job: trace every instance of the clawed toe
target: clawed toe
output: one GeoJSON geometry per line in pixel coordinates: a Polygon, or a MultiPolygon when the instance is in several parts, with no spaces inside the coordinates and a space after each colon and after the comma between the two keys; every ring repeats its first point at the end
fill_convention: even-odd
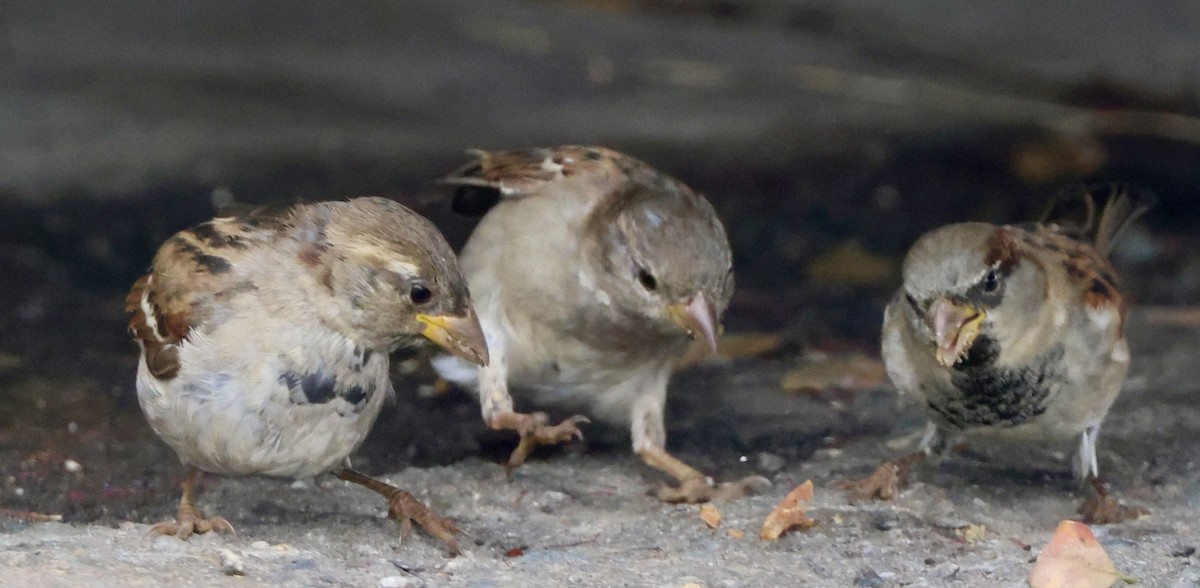
{"type": "Polygon", "coordinates": [[[716,500],[731,500],[754,494],[760,490],[771,486],[771,482],[764,477],[755,475],[746,477],[735,482],[716,483],[709,477],[692,478],[685,481],[677,487],[663,485],[655,491],[655,496],[661,501],[668,503],[686,503],[690,504],[710,502],[716,500]]]}
{"type": "Polygon", "coordinates": [[[217,516],[205,518],[198,513],[192,514],[181,513],[175,521],[165,521],[152,525],[148,533],[155,535],[162,535],[175,536],[182,540],[186,540],[194,534],[203,534],[211,532],[236,534],[235,528],[225,518],[217,516]]]}
{"type": "Polygon", "coordinates": [[[445,544],[450,555],[455,557],[462,552],[456,536],[462,532],[452,520],[437,515],[409,493],[396,489],[396,493],[390,497],[389,517],[399,521],[401,526],[400,535],[403,541],[410,533],[414,522],[445,544]]]}
{"type": "Polygon", "coordinates": [[[565,443],[575,440],[583,440],[583,434],[578,425],[589,423],[589,419],[582,415],[572,416],[553,426],[546,425],[547,417],[544,413],[535,413],[531,415],[524,415],[529,417],[517,431],[521,436],[519,444],[513,451],[506,465],[506,475],[511,478],[513,471],[524,463],[532,452],[539,446],[554,445],[565,443]]]}
{"type": "Polygon", "coordinates": [[[898,495],[899,487],[904,481],[904,473],[898,465],[891,462],[887,462],[878,467],[872,475],[864,479],[840,482],[837,486],[846,492],[851,503],[875,500],[892,500],[898,495]]]}
{"type": "Polygon", "coordinates": [[[1082,503],[1078,510],[1084,523],[1096,525],[1103,524],[1113,524],[1136,519],[1149,514],[1149,510],[1143,507],[1126,505],[1109,495],[1105,484],[1096,478],[1090,480],[1094,492],[1082,503]]]}

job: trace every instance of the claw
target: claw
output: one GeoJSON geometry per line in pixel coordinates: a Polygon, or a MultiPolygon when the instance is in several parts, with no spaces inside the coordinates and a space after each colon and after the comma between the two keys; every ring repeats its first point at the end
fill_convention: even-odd
{"type": "Polygon", "coordinates": [[[881,500],[886,501],[894,499],[899,494],[899,487],[906,483],[909,471],[912,466],[926,458],[924,451],[919,451],[894,461],[886,462],[878,467],[874,473],[868,477],[860,480],[838,482],[837,486],[846,492],[851,503],[874,500],[881,500]]]}
{"type": "Polygon", "coordinates": [[[217,516],[205,518],[195,507],[181,508],[175,521],[164,521],[153,525],[149,530],[149,534],[175,536],[182,540],[187,540],[194,534],[203,534],[212,532],[237,534],[235,528],[225,518],[217,516]]]}
{"type": "Polygon", "coordinates": [[[520,434],[520,442],[514,450],[505,466],[507,478],[511,479],[513,471],[522,465],[537,447],[545,445],[555,445],[569,442],[576,439],[582,441],[584,437],[578,425],[589,423],[589,419],[582,415],[572,416],[553,426],[547,426],[548,416],[544,413],[539,412],[528,415],[509,414],[499,421],[505,424],[504,428],[514,430],[520,434]]]}

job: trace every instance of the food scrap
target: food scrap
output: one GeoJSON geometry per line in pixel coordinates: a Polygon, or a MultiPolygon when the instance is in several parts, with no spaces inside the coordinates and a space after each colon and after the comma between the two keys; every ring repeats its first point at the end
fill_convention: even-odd
{"type": "Polygon", "coordinates": [[[706,503],[700,506],[699,515],[702,521],[711,529],[717,528],[720,524],[722,519],[722,515],[718,509],[711,504],[706,503]]]}
{"type": "Polygon", "coordinates": [[[806,509],[813,499],[813,485],[811,479],[793,489],[772,511],[766,518],[760,530],[760,539],[768,541],[776,541],[785,531],[797,527],[805,530],[815,525],[816,521],[806,516],[806,509]]]}

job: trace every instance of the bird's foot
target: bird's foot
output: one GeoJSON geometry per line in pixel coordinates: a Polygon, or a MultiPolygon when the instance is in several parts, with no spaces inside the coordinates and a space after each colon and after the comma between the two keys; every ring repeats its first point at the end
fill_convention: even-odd
{"type": "Polygon", "coordinates": [[[394,487],[385,496],[389,502],[389,517],[399,521],[401,525],[401,539],[407,538],[414,522],[430,534],[444,543],[450,555],[457,556],[461,551],[456,535],[462,532],[452,520],[439,516],[427,507],[411,494],[403,490],[394,487]]]}
{"type": "Polygon", "coordinates": [[[227,532],[237,534],[234,528],[225,518],[218,516],[206,517],[191,504],[179,506],[176,521],[166,521],[155,524],[150,528],[149,533],[157,535],[170,535],[186,541],[192,534],[202,534],[210,532],[227,532]]]}
{"type": "Polygon", "coordinates": [[[1078,510],[1085,524],[1113,524],[1136,519],[1148,514],[1149,510],[1143,507],[1125,505],[1109,494],[1106,483],[1094,477],[1088,479],[1094,492],[1081,505],[1078,510]]]}
{"type": "Polygon", "coordinates": [[[520,436],[520,442],[513,451],[506,465],[506,474],[511,477],[513,470],[522,465],[537,447],[566,443],[576,439],[583,440],[583,434],[578,425],[590,422],[587,417],[580,415],[570,417],[555,425],[547,425],[548,418],[545,413],[537,412],[532,414],[514,413],[506,413],[498,416],[493,422],[492,427],[496,429],[506,429],[516,431],[520,436]]]}
{"type": "Polygon", "coordinates": [[[926,457],[922,450],[893,461],[886,462],[878,467],[875,472],[866,478],[858,480],[850,480],[839,482],[838,487],[846,492],[851,502],[855,502],[875,500],[893,500],[898,494],[900,486],[906,483],[909,472],[912,466],[926,457]]]}
{"type": "Polygon", "coordinates": [[[708,477],[696,477],[685,480],[678,486],[663,485],[654,492],[655,496],[662,502],[671,503],[686,503],[690,504],[710,502],[716,500],[731,500],[751,495],[764,488],[771,486],[771,482],[762,476],[755,475],[746,477],[735,482],[715,483],[713,479],[708,477]]]}

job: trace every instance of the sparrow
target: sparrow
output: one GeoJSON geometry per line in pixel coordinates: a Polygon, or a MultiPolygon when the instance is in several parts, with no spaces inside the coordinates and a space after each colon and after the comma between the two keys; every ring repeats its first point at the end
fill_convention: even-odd
{"type": "Polygon", "coordinates": [[[870,483],[852,489],[861,497],[894,497],[898,473],[925,455],[944,453],[950,438],[970,434],[1038,442],[1075,444],[1074,471],[1083,480],[1099,479],[1096,446],[1103,419],[1122,388],[1131,359],[1124,331],[1128,305],[1108,256],[1119,233],[1147,209],[1145,199],[1114,191],[1096,224],[1091,222],[1095,208],[1091,194],[1083,194],[1088,219],[1082,227],[1044,222],[1001,226],[976,221],[949,225],[922,235],[908,253],[902,267],[903,284],[885,309],[882,336],[882,356],[890,379],[901,393],[913,396],[923,407],[930,421],[918,452],[878,470],[870,483]]]}
{"type": "Polygon", "coordinates": [[[464,214],[484,214],[459,255],[472,294],[491,356],[490,364],[477,368],[448,355],[434,359],[441,377],[478,391],[484,422],[494,430],[515,430],[521,437],[507,464],[510,475],[537,446],[583,438],[578,425],[594,418],[630,428],[633,449],[645,463],[671,476],[680,485],[657,490],[661,500],[696,502],[736,496],[763,479],[721,485],[667,452],[664,414],[667,386],[674,367],[694,341],[710,354],[716,350],[721,318],[734,289],[732,253],[723,227],[709,201],[681,182],[625,154],[599,147],[566,146],[541,149],[473,152],[475,159],[439,182],[453,191],[452,209],[464,214]],[[513,394],[525,404],[584,413],[550,426],[544,413],[516,411],[513,394]]]}
{"type": "Polygon", "coordinates": [[[176,520],[155,525],[151,532],[187,538],[194,533],[233,530],[227,519],[205,516],[193,505],[193,489],[200,472],[232,476],[310,477],[326,472],[376,491],[390,502],[389,514],[408,530],[413,520],[457,553],[456,525],[430,511],[411,494],[350,469],[348,456],[360,445],[391,392],[388,352],[430,341],[470,363],[487,364],[488,352],[453,251],[433,224],[394,201],[374,196],[343,201],[295,204],[218,217],[175,234],[160,247],[148,272],[134,284],[125,301],[130,333],[141,348],[136,384],[139,403],[151,427],[178,455],[187,470],[176,520]]]}

